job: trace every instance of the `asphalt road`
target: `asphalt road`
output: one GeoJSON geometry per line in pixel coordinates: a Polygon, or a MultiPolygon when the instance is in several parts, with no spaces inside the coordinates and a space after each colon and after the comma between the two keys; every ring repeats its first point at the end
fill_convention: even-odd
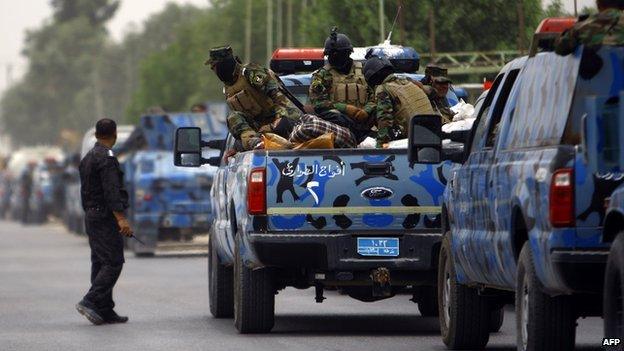
{"type": "MultiPolygon", "coordinates": [[[[444,350],[436,319],[419,317],[416,306],[404,296],[370,304],[360,302],[330,292],[324,304],[315,304],[313,290],[302,291],[291,289],[280,292],[276,301],[276,323],[274,331],[267,335],[238,335],[231,320],[218,320],[209,316],[207,290],[207,258],[172,256],[138,259],[127,253],[126,264],[115,292],[117,311],[130,317],[129,324],[93,326],[75,311],[74,306],[88,288],[89,272],[89,249],[85,238],[67,233],[61,226],[53,224],[40,227],[26,227],[10,222],[0,222],[0,350],[211,350],[358,350],[444,350]]],[[[579,350],[601,350],[602,322],[598,317],[578,321],[577,344],[579,350]]],[[[491,336],[488,350],[515,350],[514,315],[509,309],[502,331],[491,336]]]]}

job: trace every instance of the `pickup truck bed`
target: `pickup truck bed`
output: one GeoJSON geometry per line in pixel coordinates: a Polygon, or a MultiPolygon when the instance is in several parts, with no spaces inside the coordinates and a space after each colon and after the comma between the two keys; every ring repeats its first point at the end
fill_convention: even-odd
{"type": "MultiPolygon", "coordinates": [[[[211,235],[211,309],[216,316],[227,316],[233,311],[218,303],[227,304],[234,301],[238,329],[242,332],[267,332],[273,323],[258,323],[258,318],[269,318],[272,322],[274,293],[287,286],[301,288],[316,287],[318,303],[322,301],[323,289],[339,287],[346,294],[363,301],[376,301],[409,289],[424,315],[437,315],[437,304],[434,285],[437,259],[441,238],[440,224],[441,201],[452,163],[448,161],[435,165],[409,164],[406,150],[376,149],[336,149],[332,150],[254,151],[239,153],[222,162],[212,190],[216,218],[211,235]],[[249,276],[258,277],[262,282],[245,280],[249,276]],[[261,309],[256,307],[262,299],[267,305],[261,309]],[[229,289],[233,289],[233,298],[226,297],[229,289]],[[268,287],[265,291],[257,286],[266,283],[268,287]]],[[[228,145],[234,144],[230,137],[228,145]]]]}

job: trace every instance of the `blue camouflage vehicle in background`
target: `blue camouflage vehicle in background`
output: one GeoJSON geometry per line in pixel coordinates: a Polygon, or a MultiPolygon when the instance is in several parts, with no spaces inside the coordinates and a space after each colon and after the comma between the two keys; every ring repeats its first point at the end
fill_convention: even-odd
{"type": "MultiPolygon", "coordinates": [[[[240,152],[240,142],[230,135],[224,141],[200,142],[200,130],[192,129],[177,129],[176,164],[193,168],[206,163],[219,167],[215,176],[212,191],[214,221],[210,234],[209,265],[208,277],[211,313],[217,318],[234,317],[236,328],[242,333],[268,332],[273,328],[275,296],[279,290],[290,286],[302,289],[315,287],[316,302],[322,302],[324,288],[340,288],[343,293],[361,301],[374,302],[404,292],[411,294],[422,316],[432,316],[438,313],[436,289],[436,268],[441,236],[440,217],[442,195],[453,164],[450,160],[437,159],[433,164],[409,163],[406,149],[263,150],[240,152]],[[220,148],[220,156],[201,160],[200,145],[220,148]],[[185,150],[181,144],[198,146],[193,151],[185,150]]],[[[302,101],[307,101],[308,82],[294,75],[281,77],[287,88],[302,101]]],[[[456,149],[448,150],[449,158],[456,149]]]]}
{"type": "MultiPolygon", "coordinates": [[[[192,126],[201,127],[206,138],[222,138],[225,134],[225,125],[209,114],[174,113],[173,114],[144,116],[133,133],[119,151],[121,163],[125,172],[124,176],[130,202],[129,215],[135,234],[144,244],[131,240],[126,241],[129,247],[137,256],[146,256],[153,255],[159,241],[191,241],[196,234],[207,234],[212,221],[210,206],[210,192],[216,168],[208,167],[201,171],[174,167],[172,153],[174,132],[177,127],[192,126]]],[[[204,156],[209,156],[217,151],[208,151],[204,156]]]]}
{"type": "MultiPolygon", "coordinates": [[[[579,48],[575,54],[563,57],[547,52],[517,59],[506,66],[498,76],[477,113],[466,162],[452,172],[444,197],[442,216],[443,237],[438,274],[441,331],[445,344],[452,349],[481,349],[487,344],[494,320],[502,318],[502,306],[515,301],[518,350],[574,350],[577,317],[602,315],[603,274],[610,244],[622,227],[614,210],[614,227],[607,218],[604,235],[605,201],[624,180],[621,174],[606,173],[597,166],[596,152],[591,152],[587,145],[604,145],[588,132],[592,129],[591,116],[600,116],[600,120],[615,119],[620,108],[620,97],[624,87],[624,48],[605,46],[595,53],[579,48]]],[[[612,128],[607,137],[623,129],[612,128]]]]}

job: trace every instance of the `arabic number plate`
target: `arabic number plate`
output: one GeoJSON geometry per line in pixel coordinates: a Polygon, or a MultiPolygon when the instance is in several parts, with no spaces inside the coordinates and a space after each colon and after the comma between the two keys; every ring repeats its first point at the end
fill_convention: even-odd
{"type": "Polygon", "coordinates": [[[389,257],[399,257],[399,238],[372,238],[366,237],[364,238],[357,238],[357,251],[359,255],[364,256],[389,257]]]}

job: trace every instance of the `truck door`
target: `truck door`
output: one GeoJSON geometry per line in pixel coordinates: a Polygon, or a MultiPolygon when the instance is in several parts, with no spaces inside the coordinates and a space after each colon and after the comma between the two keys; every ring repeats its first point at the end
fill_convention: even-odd
{"type": "Polygon", "coordinates": [[[467,253],[475,251],[470,249],[472,238],[484,225],[481,218],[476,215],[478,211],[478,207],[485,203],[476,196],[478,185],[478,180],[473,178],[477,176],[483,156],[483,140],[487,132],[490,120],[490,110],[495,97],[505,75],[501,74],[495,80],[478,113],[474,131],[471,139],[470,148],[470,155],[464,166],[457,169],[453,176],[453,182],[456,182],[456,191],[459,202],[460,214],[456,219],[453,229],[453,235],[455,240],[461,245],[460,252],[460,256],[462,259],[462,265],[470,279],[474,281],[478,279],[479,273],[478,265],[475,258],[467,253]]]}

